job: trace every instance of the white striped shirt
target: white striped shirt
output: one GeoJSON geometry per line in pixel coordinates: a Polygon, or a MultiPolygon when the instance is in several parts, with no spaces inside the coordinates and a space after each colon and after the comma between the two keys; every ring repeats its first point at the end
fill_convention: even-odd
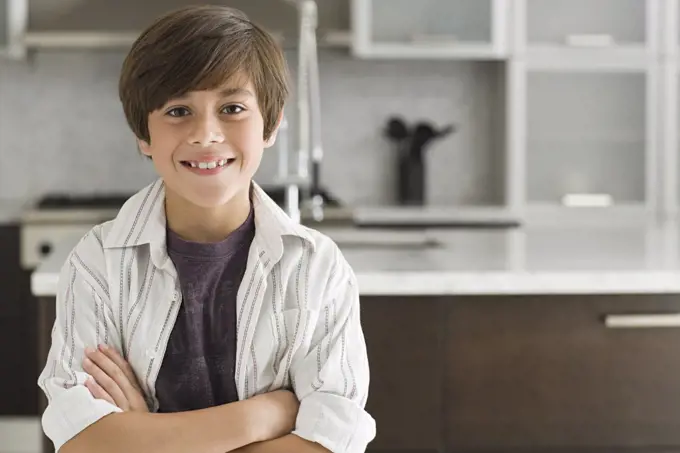
{"type": "MultiPolygon", "coordinates": [[[[237,292],[237,348],[235,378],[240,400],[281,388],[291,388],[301,401],[294,434],[322,445],[334,453],[362,453],[375,435],[375,421],[365,410],[369,384],[369,370],[365,342],[360,321],[359,293],[354,273],[334,243],[321,233],[293,222],[254,182],[253,199],[256,233],[249,251],[246,272],[237,292]]],[[[94,399],[83,384],[88,377],[81,367],[85,348],[105,343],[119,350],[135,370],[151,411],[158,410],[155,383],[182,298],[176,270],[166,251],[166,221],[164,205],[164,184],[158,180],[129,199],[114,220],[95,226],[71,252],[62,269],[56,301],[56,318],[47,362],[37,382],[50,401],[42,419],[43,429],[57,449],[88,426],[119,408],[103,400],[94,399]]]]}

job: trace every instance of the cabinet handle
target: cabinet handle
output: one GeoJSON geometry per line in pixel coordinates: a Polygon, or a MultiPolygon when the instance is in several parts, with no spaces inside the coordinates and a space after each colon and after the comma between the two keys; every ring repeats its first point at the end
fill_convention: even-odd
{"type": "Polygon", "coordinates": [[[656,314],[634,315],[606,315],[604,323],[607,328],[657,328],[680,327],[680,313],[670,313],[668,314],[656,314]]]}

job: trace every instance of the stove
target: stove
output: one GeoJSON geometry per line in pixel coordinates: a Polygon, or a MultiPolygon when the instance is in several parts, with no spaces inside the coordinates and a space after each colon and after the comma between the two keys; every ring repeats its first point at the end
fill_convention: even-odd
{"type": "Polygon", "coordinates": [[[56,210],[79,209],[120,209],[122,206],[133,194],[116,194],[90,195],[50,194],[40,199],[36,204],[35,208],[42,210],[56,210]]]}
{"type": "Polygon", "coordinates": [[[24,269],[35,269],[45,257],[50,254],[56,244],[66,237],[80,234],[84,235],[95,225],[113,219],[123,205],[133,194],[113,194],[78,195],[54,193],[46,195],[40,199],[29,209],[22,213],[21,220],[21,264],[24,269]]]}

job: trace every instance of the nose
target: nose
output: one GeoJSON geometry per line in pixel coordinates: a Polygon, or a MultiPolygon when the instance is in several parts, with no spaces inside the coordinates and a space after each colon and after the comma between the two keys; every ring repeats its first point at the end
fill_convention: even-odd
{"type": "Polygon", "coordinates": [[[188,139],[189,144],[205,147],[216,144],[224,143],[225,138],[219,120],[209,115],[208,116],[196,117],[194,124],[188,139]]]}

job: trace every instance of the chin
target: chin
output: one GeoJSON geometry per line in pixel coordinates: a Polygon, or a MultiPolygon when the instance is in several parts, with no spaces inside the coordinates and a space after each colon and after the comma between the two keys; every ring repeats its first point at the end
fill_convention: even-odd
{"type": "Polygon", "coordinates": [[[216,208],[225,205],[234,198],[240,192],[240,188],[232,187],[225,188],[215,188],[199,190],[193,190],[186,194],[185,198],[193,204],[202,208],[210,209],[211,208],[216,208]]]}

